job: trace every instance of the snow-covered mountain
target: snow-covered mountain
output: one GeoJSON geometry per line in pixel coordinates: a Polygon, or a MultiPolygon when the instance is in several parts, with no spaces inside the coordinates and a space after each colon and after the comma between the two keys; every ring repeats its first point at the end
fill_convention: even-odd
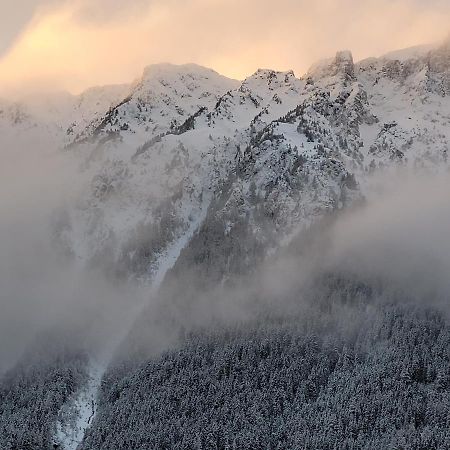
{"type": "MultiPolygon", "coordinates": [[[[160,302],[177,303],[176,297],[194,295],[206,286],[225,285],[229,277],[250,273],[257,264],[292,241],[293,236],[330,212],[343,209],[370,192],[373,174],[406,166],[437,172],[447,171],[450,140],[450,41],[438,46],[407,49],[354,63],[351,51],[340,51],[332,58],[318,62],[303,77],[297,78],[294,73],[260,69],[243,81],[231,80],[209,69],[192,64],[179,66],[168,64],[148,66],[140,79],[128,85],[92,88],[78,96],[62,94],[15,103],[0,102],[0,131],[3,143],[25,138],[29,142],[51,142],[78,164],[80,184],[76,201],[68,202],[53,215],[52,230],[56,245],[81,266],[100,268],[116,279],[136,279],[160,288],[160,302]],[[183,277],[187,272],[192,285],[187,293],[183,277]]],[[[95,398],[110,360],[91,363],[95,371],[74,403],[81,413],[76,421],[82,433],[58,422],[59,439],[64,439],[64,430],[73,437],[70,447],[76,449],[97,409],[95,398]]],[[[83,383],[83,374],[77,373],[70,392],[60,397],[61,403],[69,402],[83,383]]],[[[111,394],[102,403],[115,402],[113,389],[122,383],[115,372],[111,377],[111,394]]],[[[149,317],[140,310],[131,320],[138,330],[149,317]]],[[[96,448],[94,431],[86,448],[96,448]]],[[[123,383],[132,386],[136,381],[130,378],[123,383]]]]}
{"type": "Polygon", "coordinates": [[[329,211],[341,208],[370,189],[371,174],[381,169],[394,170],[399,166],[424,167],[440,171],[447,167],[450,126],[450,43],[408,49],[354,63],[351,51],[340,51],[334,57],[314,64],[305,76],[297,79],[294,73],[260,69],[243,81],[230,80],[209,69],[192,64],[182,65],[161,64],[147,67],[140,79],[129,85],[92,88],[80,95],[56,94],[49,98],[38,97],[22,103],[1,102],[0,125],[4,141],[25,138],[37,142],[50,141],[75,158],[81,168],[82,192],[76,204],[65,208],[55,222],[55,235],[62,248],[82,264],[103,265],[116,273],[148,280],[157,268],[155,264],[170,244],[181,238],[199,217],[219,216],[223,233],[229,234],[238,220],[244,220],[255,240],[264,247],[276,247],[289,241],[289,236],[329,211]],[[263,226],[261,221],[265,221],[275,226],[263,226]]]}
{"type": "MultiPolygon", "coordinates": [[[[303,78],[298,78],[291,72],[259,70],[242,82],[227,79],[211,70],[194,65],[177,66],[164,64],[148,67],[140,80],[129,87],[90,90],[75,101],[74,120],[64,120],[75,124],[62,140],[67,150],[78,154],[85,173],[90,180],[78,207],[68,212],[68,222],[60,234],[63,241],[78,258],[84,260],[109,261],[113,266],[140,276],[150,273],[157,254],[187,229],[196,216],[207,209],[211,201],[226,194],[226,208],[239,208],[254,224],[255,233],[261,233],[251,213],[256,198],[264,204],[264,213],[276,226],[278,237],[287,238],[292,231],[330,210],[340,208],[353,198],[363,195],[372,172],[384,167],[392,168],[403,165],[438,168],[446,167],[449,142],[449,97],[450,49],[447,43],[439,47],[405,50],[355,63],[349,51],[338,52],[335,57],[314,65],[303,78]],[[123,96],[111,108],[105,108],[120,92],[123,96]]],[[[228,217],[224,222],[224,233],[234,225],[228,217]]]]}

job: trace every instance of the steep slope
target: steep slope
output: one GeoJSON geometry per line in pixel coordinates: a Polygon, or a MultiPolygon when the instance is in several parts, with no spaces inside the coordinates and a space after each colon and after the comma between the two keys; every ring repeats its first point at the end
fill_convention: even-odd
{"type": "MultiPolygon", "coordinates": [[[[87,174],[91,177],[91,185],[86,187],[86,194],[81,208],[71,213],[70,232],[63,237],[78,258],[85,260],[105,260],[104,255],[108,253],[107,263],[123,260],[126,265],[136,243],[142,243],[140,252],[146,252],[144,240],[152,239],[154,248],[153,257],[171,240],[182,234],[195,215],[208,205],[212,166],[221,167],[214,163],[214,155],[208,147],[208,134],[199,136],[191,143],[178,140],[178,135],[188,130],[190,117],[215,104],[220,96],[236,84],[233,80],[228,80],[211,70],[192,65],[178,66],[160,65],[147,68],[142,79],[136,83],[127,97],[98,120],[93,122],[73,143],[68,149],[79,153],[87,174]]],[[[144,268],[140,271],[148,271],[149,267],[144,268]]],[[[115,269],[121,270],[120,263],[115,269]]],[[[153,262],[149,259],[147,267],[153,262]]]]}
{"type": "Polygon", "coordinates": [[[401,61],[397,59],[384,58],[376,63],[362,62],[359,67],[360,79],[365,87],[370,90],[370,101],[375,115],[384,121],[374,131],[367,128],[363,130],[368,149],[367,158],[372,166],[389,165],[389,161],[395,160],[413,166],[437,166],[446,162],[449,142],[449,115],[450,107],[449,92],[450,84],[448,78],[450,69],[446,61],[450,54],[448,45],[430,52],[425,56],[401,61]]]}
{"type": "Polygon", "coordinates": [[[448,60],[450,53],[448,43],[438,48],[419,55],[407,51],[394,53],[378,59],[369,59],[354,65],[350,55],[346,53],[347,61],[344,69],[335,70],[339,65],[336,61],[331,64],[333,70],[331,78],[319,72],[309,74],[317,84],[329,88],[333,93],[339,92],[346,104],[356,98],[358,106],[365,103],[374,119],[361,124],[359,131],[361,138],[361,151],[364,157],[364,170],[390,165],[393,162],[412,165],[430,165],[438,166],[441,162],[445,162],[449,139],[448,114],[450,106],[448,92],[449,84],[448,77],[449,73],[448,60]]]}
{"type": "Polygon", "coordinates": [[[448,44],[424,53],[407,52],[399,60],[393,55],[354,64],[350,51],[340,52],[334,58],[314,66],[304,79],[296,79],[293,73],[259,70],[236,87],[236,83],[198,66],[153,66],[147,69],[128,97],[82,133],[73,148],[83,156],[92,184],[86,195],[82,216],[72,218],[73,230],[65,239],[82,259],[108,258],[142,274],[151,267],[152,253],[156,253],[181,232],[192,216],[208,205],[222,184],[237,174],[240,186],[232,189],[233,196],[254,194],[263,198],[266,206],[275,202],[282,220],[291,227],[322,211],[342,206],[358,185],[364,190],[372,172],[377,168],[401,165],[436,167],[446,167],[449,139],[448,44]],[[300,201],[300,185],[306,186],[300,201]]]}
{"type": "Polygon", "coordinates": [[[105,138],[109,135],[114,136],[117,132],[127,141],[131,143],[140,143],[183,124],[187,118],[203,108],[210,108],[215,104],[220,96],[237,85],[235,81],[226,78],[213,71],[194,64],[189,64],[177,66],[170,64],[157,64],[146,68],[141,79],[135,83],[121,102],[114,106],[102,117],[94,121],[80,135],[76,137],[75,142],[85,140],[94,140],[100,136],[105,138]]]}
{"type": "MultiPolygon", "coordinates": [[[[213,103],[198,103],[199,108],[179,126],[177,120],[180,113],[166,97],[163,120],[159,109],[154,114],[142,97],[142,83],[130,98],[105,117],[95,131],[86,130],[89,135],[71,147],[85,155],[87,171],[92,174],[91,192],[86,195],[83,217],[73,218],[70,233],[63,237],[76,251],[77,256],[89,260],[100,260],[105,254],[128,269],[132,268],[140,276],[151,270],[152,258],[189,223],[191,216],[207,206],[223,184],[248,164],[251,152],[261,151],[270,139],[264,139],[265,134],[273,135],[274,129],[272,122],[283,117],[312,96],[304,81],[296,79],[292,72],[283,73],[260,69],[240,85],[238,89],[230,90],[213,103]],[[82,248],[77,246],[77,234],[85,237],[82,248]],[[136,115],[135,105],[142,110],[141,116],[136,115]],[[151,130],[148,126],[148,122],[156,124],[151,130]],[[143,142],[146,133],[150,137],[143,142]]],[[[298,149],[305,144],[294,125],[288,125],[285,120],[286,136],[291,136],[288,142],[281,132],[279,138],[287,152],[296,152],[292,164],[300,165],[299,159],[309,154],[310,159],[320,159],[313,142],[304,151],[298,149]]],[[[270,158],[279,159],[278,142],[264,151],[266,162],[261,162],[271,173],[261,170],[264,186],[258,186],[260,193],[282,173],[275,174],[277,167],[269,168],[270,158]]],[[[322,190],[335,197],[321,200],[332,203],[339,192],[332,193],[335,181],[322,190]]],[[[308,179],[312,184],[315,175],[323,162],[317,162],[314,172],[308,179]]],[[[157,81],[169,79],[173,73],[163,76],[158,72],[157,81]]],[[[176,88],[164,81],[163,89],[171,91],[176,88]]],[[[200,97],[201,102],[210,97],[202,93],[200,97]]],[[[203,72],[195,77],[202,80],[203,72]]],[[[343,165],[339,170],[345,172],[343,165]]]]}
{"type": "MultiPolygon", "coordinates": [[[[315,64],[304,78],[296,78],[293,73],[261,69],[242,82],[232,81],[210,70],[194,65],[159,65],[147,67],[141,80],[129,86],[94,89],[51,107],[46,119],[37,121],[24,108],[6,104],[0,114],[0,127],[13,138],[28,130],[43,130],[79,160],[82,180],[87,180],[76,203],[63,207],[54,218],[54,237],[60,248],[84,266],[101,268],[114,279],[131,278],[159,287],[157,302],[141,313],[136,322],[120,332],[120,340],[132,329],[121,346],[128,354],[120,354],[96,377],[94,393],[99,389],[104,371],[108,383],[102,389],[96,417],[81,447],[86,448],[109,448],[112,442],[121,442],[118,448],[171,442],[156,418],[153,436],[121,436],[116,428],[105,435],[104,428],[119,416],[124,427],[128,419],[127,401],[154,394],[155,385],[141,380],[165,377],[169,387],[176,370],[164,369],[181,356],[171,352],[155,362],[152,358],[161,350],[158,342],[142,342],[142,335],[154,336],[144,330],[155,327],[176,339],[188,330],[206,297],[213,305],[212,316],[220,318],[221,301],[235,280],[250,274],[269,256],[291,243],[294,237],[321,218],[361,199],[372,187],[372,174],[382,170],[395,172],[399,167],[425,168],[431,171],[447,171],[450,136],[449,43],[439,47],[399,52],[355,63],[349,51],[338,52],[334,58],[315,64]]],[[[347,350],[364,347],[358,379],[363,380],[373,358],[383,358],[368,348],[379,340],[345,340],[336,330],[337,352],[319,339],[312,347],[323,346],[324,363],[312,358],[310,382],[299,388],[299,397],[312,400],[300,413],[291,394],[283,421],[290,426],[306,414],[319,415],[334,385],[343,385],[346,375],[347,350]],[[325,371],[322,385],[311,385],[313,378],[325,371]]],[[[402,393],[408,383],[417,383],[412,406],[407,402],[411,425],[420,412],[416,402],[426,390],[421,384],[430,383],[433,396],[440,397],[443,375],[422,378],[411,368],[408,382],[398,379],[382,395],[398,394],[399,403],[404,401],[402,393]]],[[[382,444],[364,428],[353,427],[369,447],[408,439],[408,427],[388,428],[384,422],[379,424],[387,433],[382,444]]],[[[436,449],[446,439],[442,421],[421,421],[414,439],[434,448],[427,434],[432,426],[440,431],[436,449]]],[[[204,346],[216,345],[215,337],[194,336],[185,350],[186,362],[204,346]]],[[[230,444],[217,429],[208,428],[207,437],[198,429],[198,439],[206,449],[214,438],[221,449],[230,444]]],[[[343,399],[335,397],[337,407],[327,421],[337,433],[346,434],[349,425],[336,424],[343,399]]],[[[328,448],[325,443],[298,436],[281,441],[310,448],[328,448]]],[[[254,338],[255,348],[280,346],[265,330],[254,338]]],[[[371,333],[379,334],[392,324],[389,311],[384,318],[384,306],[378,306],[382,317],[371,333]]],[[[227,392],[235,384],[232,367],[216,392],[227,392]]],[[[425,343],[436,355],[441,351],[442,339],[433,335],[425,343]]],[[[271,432],[277,428],[272,406],[263,402],[271,432]]],[[[424,319],[421,311],[412,320],[435,327],[441,318],[424,319]]],[[[83,431],[75,438],[75,446],[81,441],[87,428],[86,417],[80,415],[83,431]]],[[[220,352],[209,357],[213,368],[224,357],[220,352]]],[[[239,437],[238,448],[252,448],[246,437],[239,437]]],[[[205,367],[193,358],[193,365],[210,376],[208,363],[205,367]]],[[[385,344],[390,355],[395,353],[395,339],[385,344]]],[[[198,374],[195,370],[182,379],[194,383],[198,374]]],[[[277,388],[277,395],[284,396],[291,385],[277,388]]],[[[239,331],[229,347],[239,348],[239,331]]],[[[174,437],[184,427],[171,423],[174,437]]],[[[429,364],[440,374],[439,359],[429,364]]],[[[220,420],[212,414],[215,426],[221,429],[220,420]]],[[[264,366],[264,350],[256,350],[264,366]]],[[[187,437],[183,449],[195,445],[187,437]]],[[[244,398],[238,398],[245,409],[250,407],[244,398]]],[[[216,402],[214,395],[208,394],[206,402],[216,402]]],[[[290,333],[286,339],[296,339],[297,331],[290,333]]],[[[279,381],[267,385],[271,393],[279,381]]],[[[149,417],[144,402],[141,413],[149,417]]],[[[306,336],[304,330],[298,334],[300,340],[306,336]]],[[[344,395],[352,396],[353,387],[344,395]]],[[[404,351],[414,352],[412,345],[404,351]]]]}

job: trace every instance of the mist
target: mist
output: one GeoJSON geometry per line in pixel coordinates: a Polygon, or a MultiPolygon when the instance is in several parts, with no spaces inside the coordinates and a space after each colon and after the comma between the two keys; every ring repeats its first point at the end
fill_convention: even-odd
{"type": "Polygon", "coordinates": [[[450,186],[448,174],[437,175],[412,173],[405,175],[399,175],[393,187],[386,189],[380,197],[370,200],[367,206],[360,211],[350,214],[338,221],[332,234],[333,243],[329,263],[357,276],[385,280],[397,286],[411,298],[424,303],[437,301],[445,305],[449,301],[450,245],[448,238],[450,227],[450,205],[448,197],[450,186]]]}
{"type": "MultiPolygon", "coordinates": [[[[425,311],[432,310],[436,322],[448,320],[449,307],[450,248],[447,234],[450,228],[449,173],[398,171],[375,175],[371,180],[371,189],[361,201],[316,220],[309,228],[298,230],[289,243],[261,260],[253,260],[249,273],[222,273],[218,281],[205,270],[205,261],[189,259],[195,254],[195,242],[210,238],[207,228],[201,226],[182,251],[174,267],[166,272],[161,284],[151,285],[152,273],[144,283],[132,277],[116,276],[106,251],[104,260],[89,261],[79,260],[61,244],[58,234],[66,211],[76,209],[90,184],[89,171],[80,171],[78,155],[60,149],[51,142],[3,137],[1,151],[0,188],[0,373],[4,382],[3,396],[11,390],[16,397],[32,398],[33,390],[24,392],[20,383],[39,383],[51,393],[62,391],[51,419],[57,428],[67,423],[68,432],[81,426],[83,433],[77,442],[90,445],[104,425],[117,420],[114,409],[140,411],[154,395],[171,392],[159,380],[192,393],[192,381],[182,382],[178,376],[197,377],[210,388],[209,377],[195,375],[199,360],[220,374],[218,367],[234,365],[223,360],[240,353],[234,348],[246,348],[244,370],[255,370],[256,377],[265,363],[277,365],[278,351],[285,345],[297,355],[297,372],[303,365],[304,352],[320,361],[328,351],[339,361],[352,357],[354,351],[373,358],[369,371],[375,369],[378,344],[386,350],[385,361],[406,376],[417,376],[414,365],[392,356],[398,341],[376,342],[374,353],[368,353],[374,342],[370,333],[377,333],[400,310],[395,327],[402,329],[402,320],[418,320],[411,328],[413,333],[420,329],[425,311]],[[80,410],[80,403],[95,419],[91,426],[81,413],[74,426],[65,416],[80,410]],[[251,360],[268,347],[273,356],[255,362],[251,360]],[[70,394],[65,396],[61,383],[67,383],[70,394]],[[312,342],[311,347],[297,344],[302,341],[312,342]]],[[[119,434],[129,432],[128,414],[121,414],[119,434]]],[[[66,435],[49,428],[48,440],[65,441],[66,435]]],[[[345,369],[334,371],[349,382],[345,369]]],[[[19,432],[26,438],[30,429],[25,425],[19,432]]],[[[4,425],[16,430],[15,422],[8,419],[4,425]]],[[[357,363],[355,355],[355,372],[366,369],[357,363]]]]}
{"type": "Polygon", "coordinates": [[[125,321],[143,298],[139,287],[123,281],[115,282],[100,269],[85,266],[71,256],[59,245],[56,236],[59,218],[68,205],[75,205],[83,190],[86,180],[74,155],[64,152],[49,139],[41,138],[28,138],[27,134],[10,136],[4,133],[0,145],[0,218],[0,373],[10,368],[29,344],[42,332],[54,329],[73,338],[74,345],[88,349],[92,353],[102,352],[111,340],[119,322],[125,321]]]}
{"type": "Polygon", "coordinates": [[[277,269],[274,281],[270,276],[271,269],[266,270],[264,279],[268,281],[261,291],[269,289],[272,284],[282,291],[291,285],[309,288],[329,274],[373,286],[382,290],[396,292],[402,300],[426,307],[437,307],[448,313],[450,288],[448,276],[450,272],[450,249],[448,235],[450,228],[450,204],[448,200],[450,181],[447,173],[437,174],[405,170],[399,170],[392,173],[375,175],[374,186],[378,187],[368,193],[363,202],[326,219],[323,224],[308,230],[306,238],[299,235],[299,253],[292,255],[292,250],[287,251],[289,256],[282,256],[276,265],[277,269]],[[281,283],[277,276],[282,275],[281,283]]]}
{"type": "Polygon", "coordinates": [[[0,370],[10,367],[37,332],[54,327],[72,333],[93,354],[112,353],[130,331],[141,310],[146,308],[145,325],[132,337],[151,352],[159,352],[173,345],[181,331],[252,321],[265,311],[271,314],[286,316],[305,307],[315,288],[325,274],[334,274],[370,284],[377,284],[402,293],[403,298],[425,306],[434,306],[448,312],[450,260],[450,203],[448,199],[450,181],[447,173],[437,174],[402,171],[377,175],[372,183],[377,189],[372,189],[362,204],[345,211],[337,212],[297,234],[289,246],[256,267],[252,274],[227,280],[225,284],[204,289],[195,281],[196,273],[185,267],[168,274],[159,293],[136,281],[113,278],[102,269],[102,264],[87,267],[58,249],[54,235],[59,211],[75,206],[89,180],[79,169],[76,157],[69,152],[63,152],[51,142],[41,141],[35,142],[2,136],[0,214],[2,220],[0,226],[0,307],[2,311],[0,319],[0,370]]]}
{"type": "MultiPolygon", "coordinates": [[[[160,293],[148,307],[148,312],[140,329],[141,336],[134,330],[133,342],[140,341],[140,345],[148,348],[150,353],[164,349],[176,342],[175,336],[194,330],[248,324],[264,316],[289,319],[309,314],[312,309],[319,311],[314,304],[321,301],[326,284],[332,278],[366,286],[378,293],[375,300],[367,298],[362,300],[368,308],[372,301],[387,302],[397,301],[421,308],[434,308],[447,315],[450,311],[449,295],[450,245],[448,238],[450,227],[450,203],[448,199],[450,180],[447,173],[436,174],[404,170],[399,170],[389,174],[379,173],[372,178],[373,188],[362,201],[349,208],[326,216],[309,227],[298,232],[287,246],[283,247],[252,270],[251,274],[227,279],[224,283],[209,285],[198,281],[199,275],[196,269],[182,263],[179,268],[167,276],[160,293]],[[156,339],[161,347],[154,345],[156,339]]],[[[342,314],[343,325],[352,328],[355,324],[347,306],[340,304],[333,314],[342,314]]]]}

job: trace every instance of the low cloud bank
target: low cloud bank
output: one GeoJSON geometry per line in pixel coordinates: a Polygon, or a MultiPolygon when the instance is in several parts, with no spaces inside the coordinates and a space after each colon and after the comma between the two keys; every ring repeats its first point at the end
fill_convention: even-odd
{"type": "Polygon", "coordinates": [[[182,278],[167,278],[162,295],[150,296],[149,289],[135,283],[108,278],[101,269],[87,268],[63,255],[55,249],[52,220],[55,211],[65,204],[76,201],[86,182],[71,154],[61,152],[49,143],[38,144],[4,139],[2,143],[2,165],[0,169],[0,286],[0,372],[11,366],[39,330],[55,327],[71,332],[94,353],[112,351],[130,331],[137,315],[142,326],[136,327],[134,339],[156,351],[166,348],[175,342],[180,331],[253,320],[263,311],[286,316],[302,308],[312,289],[324,275],[333,274],[371,284],[385,285],[400,292],[405,299],[449,311],[450,285],[450,180],[447,173],[439,175],[403,173],[377,179],[381,190],[367,198],[364,204],[325,220],[294,240],[290,246],[258,267],[252,275],[204,290],[197,283],[195,271],[186,270],[182,278]],[[145,316],[138,314],[143,303],[148,305],[145,316]]]}

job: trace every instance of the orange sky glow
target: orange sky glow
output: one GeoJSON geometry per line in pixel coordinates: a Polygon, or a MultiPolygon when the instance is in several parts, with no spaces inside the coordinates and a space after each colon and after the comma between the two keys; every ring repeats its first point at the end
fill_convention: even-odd
{"type": "Polygon", "coordinates": [[[134,4],[133,12],[118,10],[114,15],[106,17],[101,7],[108,7],[107,0],[66,0],[37,9],[32,18],[20,32],[0,58],[0,96],[31,90],[67,90],[76,93],[92,85],[129,82],[138,77],[146,65],[159,62],[185,63],[193,62],[210,67],[227,76],[242,79],[261,67],[283,70],[293,69],[300,76],[318,59],[331,56],[339,49],[352,49],[355,59],[380,55],[391,50],[440,40],[448,34],[450,19],[450,2],[407,0],[322,0],[318,1],[288,0],[131,0],[125,4],[134,4]]]}

